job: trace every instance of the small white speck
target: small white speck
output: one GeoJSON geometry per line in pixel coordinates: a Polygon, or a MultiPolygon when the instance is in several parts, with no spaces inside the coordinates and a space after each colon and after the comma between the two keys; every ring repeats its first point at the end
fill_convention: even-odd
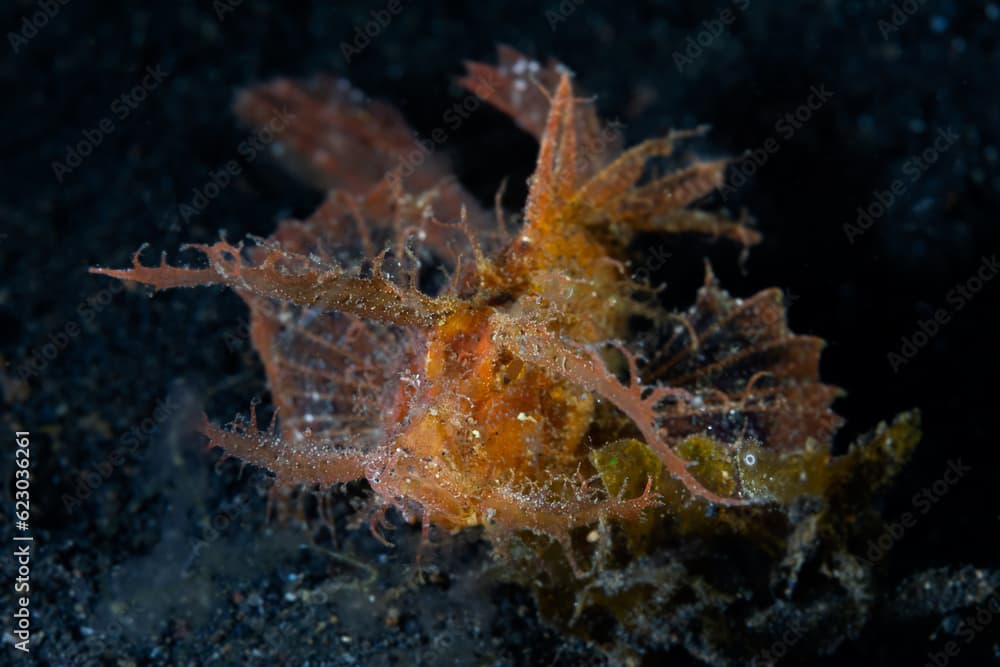
{"type": "Polygon", "coordinates": [[[744,463],[748,466],[754,466],[757,461],[756,456],[752,453],[747,453],[744,457],[744,463]]]}

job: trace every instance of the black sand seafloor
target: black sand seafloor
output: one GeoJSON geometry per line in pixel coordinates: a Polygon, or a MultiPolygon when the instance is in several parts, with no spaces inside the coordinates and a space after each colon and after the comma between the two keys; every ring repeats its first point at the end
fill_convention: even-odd
{"type": "Polygon", "coordinates": [[[486,206],[506,176],[508,207],[521,203],[537,146],[502,114],[480,104],[453,128],[445,113],[465,97],[453,82],[465,58],[491,62],[498,42],[567,63],[606,118],[619,120],[629,144],[682,127],[712,125],[698,149],[711,156],[749,154],[712,204],[750,211],[765,238],[741,268],[737,247],[690,237],[638,247],[637,261],[668,288],[663,297],[671,307],[687,307],[702,279],[705,256],[734,295],[774,286],[784,289],[792,329],[826,338],[822,377],[848,392],[834,407],[846,418],[836,449],[911,407],[920,409],[924,438],[896,481],[873,501],[887,522],[879,541],[858,545],[872,575],[857,592],[865,604],[840,611],[764,587],[774,645],[756,664],[1000,665],[1000,536],[997,330],[1000,169],[1000,4],[988,1],[614,2],[281,3],[252,0],[144,3],[14,0],[3,3],[0,92],[0,392],[3,550],[0,665],[469,665],[740,664],[741,628],[724,637],[698,626],[695,598],[635,620],[646,643],[622,647],[621,634],[576,631],[544,619],[531,592],[501,575],[488,547],[472,533],[446,540],[427,557],[425,581],[413,576],[419,528],[397,524],[392,550],[379,544],[353,512],[367,491],[361,482],[336,495],[334,538],[313,526],[265,521],[267,475],[206,451],[184,425],[202,410],[221,423],[267,395],[264,373],[248,341],[246,309],[235,295],[215,287],[150,294],[86,272],[91,265],[122,267],[144,242],[147,262],[186,243],[269,234],[278,218],[308,215],[322,196],[286,175],[230,112],[236,90],[261,79],[332,73],[400,109],[421,136],[447,125],[448,140],[435,148],[486,206]],[[28,529],[16,524],[17,450],[30,448],[30,509],[28,529]],[[795,631],[820,612],[842,620],[830,634],[795,631]],[[241,173],[220,183],[220,169],[235,159],[241,173]],[[30,560],[13,555],[29,543],[30,560]]]}

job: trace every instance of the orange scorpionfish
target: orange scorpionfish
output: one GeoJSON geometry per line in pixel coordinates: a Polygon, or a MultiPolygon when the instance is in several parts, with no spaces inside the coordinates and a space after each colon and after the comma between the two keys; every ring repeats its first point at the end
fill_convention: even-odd
{"type": "Polygon", "coordinates": [[[320,208],[305,221],[284,220],[267,240],[192,246],[208,259],[203,268],[141,265],[136,252],[131,270],[91,269],[96,273],[164,288],[219,284],[233,288],[251,309],[251,340],[263,362],[277,415],[268,430],[258,430],[255,413],[225,429],[204,420],[201,431],[227,454],[273,472],[277,488],[322,488],[364,478],[374,491],[373,533],[390,507],[422,525],[425,542],[431,525],[449,532],[482,525],[491,541],[526,531],[560,542],[575,573],[570,532],[609,521],[639,523],[649,508],[673,502],[727,507],[770,502],[767,492],[735,478],[711,488],[677,449],[683,439],[707,433],[734,452],[748,440],[774,452],[796,452],[808,441],[828,446],[840,420],[829,407],[840,391],[817,380],[822,340],[788,332],[780,290],[766,290],[746,300],[731,299],[710,277],[687,313],[667,313],[648,297],[657,291],[628,275],[628,245],[638,232],[695,232],[727,237],[749,247],[761,238],[741,221],[688,207],[723,183],[726,162],[690,159],[679,170],[649,176],[649,162],[671,155],[677,142],[702,131],[675,132],[622,151],[617,133],[599,121],[592,102],[575,96],[568,69],[553,61],[544,66],[507,47],[500,47],[498,66],[470,62],[460,85],[509,115],[541,144],[520,227],[479,205],[391,107],[367,100],[343,80],[276,81],[244,90],[237,98],[236,111],[249,125],[271,129],[278,114],[291,119],[275,132],[274,153],[302,178],[329,193],[320,208]],[[622,442],[640,442],[680,491],[668,496],[653,478],[614,481],[598,455],[622,442]],[[637,316],[655,322],[666,333],[654,349],[643,349],[632,329],[637,316]],[[447,279],[433,291],[421,280],[428,267],[445,270],[447,279]]]}

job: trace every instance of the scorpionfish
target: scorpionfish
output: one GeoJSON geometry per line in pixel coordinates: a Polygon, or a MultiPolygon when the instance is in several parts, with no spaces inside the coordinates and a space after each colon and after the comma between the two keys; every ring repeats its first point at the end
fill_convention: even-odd
{"type": "Polygon", "coordinates": [[[687,157],[663,174],[649,165],[675,155],[676,145],[705,130],[676,131],[623,150],[620,134],[599,119],[592,100],[574,95],[571,72],[555,60],[543,65],[503,46],[496,65],[471,62],[459,83],[471,96],[497,107],[540,143],[522,217],[516,219],[483,205],[455,179],[432,143],[416,137],[396,110],[366,98],[343,79],[277,80],[239,92],[236,113],[251,126],[273,130],[272,152],[294,173],[327,194],[320,208],[305,220],[283,220],[270,238],[192,246],[208,260],[201,266],[142,265],[136,252],[131,269],[91,271],[159,289],[220,284],[234,289],[250,308],[252,343],[263,363],[276,414],[269,428],[259,429],[255,413],[222,428],[205,419],[200,429],[225,454],[272,471],[277,487],[321,489],[364,478],[372,490],[371,526],[376,535],[389,507],[428,530],[452,532],[479,525],[496,544],[515,534],[532,534],[560,545],[576,574],[572,534],[607,524],[640,525],[652,508],[700,506],[700,515],[781,501],[784,492],[751,472],[756,461],[813,448],[826,454],[840,421],[829,406],[840,392],[817,378],[822,339],[789,332],[780,290],[770,288],[742,301],[721,290],[710,272],[690,311],[670,313],[656,302],[657,289],[629,273],[630,245],[639,233],[705,233],[751,247],[762,239],[744,220],[690,206],[722,185],[727,162],[687,157]],[[654,337],[636,332],[636,319],[653,323],[654,337]]]}

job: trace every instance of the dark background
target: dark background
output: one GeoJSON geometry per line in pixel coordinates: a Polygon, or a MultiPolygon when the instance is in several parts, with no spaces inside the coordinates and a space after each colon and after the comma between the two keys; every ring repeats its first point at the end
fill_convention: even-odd
{"type": "MultiPolygon", "coordinates": [[[[678,69],[674,55],[733,3],[522,3],[402,3],[402,9],[348,64],[340,47],[388,3],[281,3],[246,0],[220,15],[210,2],[143,3],[143,7],[75,0],[56,7],[31,39],[10,41],[44,2],[3,3],[2,122],[0,339],[4,425],[33,432],[34,654],[39,664],[110,664],[124,656],[144,664],[257,663],[276,655],[295,664],[387,664],[393,660],[495,664],[601,664],[595,652],[540,625],[529,595],[513,587],[475,582],[487,550],[470,538],[440,558],[441,573],[423,588],[409,584],[411,530],[396,530],[400,548],[388,552],[359,530],[340,538],[375,565],[357,566],[308,546],[302,528],[263,525],[264,500],[253,491],[253,475],[226,464],[213,475],[214,458],[174,431],[175,419],[154,419],[151,434],[134,436],[129,455],[82,498],[78,487],[164,399],[188,398],[222,422],[265,393],[262,369],[239,334],[247,315],[235,296],[212,288],[147,296],[143,290],[109,292],[110,281],[86,273],[88,265],[121,266],[147,241],[147,261],[182,244],[269,233],[280,216],[308,214],[321,195],[293,181],[263,156],[249,163],[237,150],[248,135],[229,111],[235,90],[260,79],[332,72],[399,108],[424,137],[462,95],[453,82],[463,59],[492,60],[495,43],[508,43],[540,59],[559,56],[607,117],[621,120],[629,144],[680,127],[713,126],[701,154],[735,156],[775,136],[780,148],[725,205],[750,210],[765,237],[741,273],[735,248],[693,239],[669,240],[668,301],[679,308],[691,302],[707,255],[728,290],[743,296],[774,284],[792,296],[791,326],[827,339],[823,376],[849,393],[836,407],[847,419],[838,447],[902,410],[919,407],[926,437],[883,508],[889,518],[914,509],[912,496],[942,477],[950,460],[960,458],[973,469],[907,532],[880,564],[887,596],[905,578],[930,568],[997,567],[996,343],[997,280],[990,282],[897,373],[887,359],[983,262],[1000,251],[994,203],[1000,189],[1000,103],[996,94],[1000,5],[981,2],[927,2],[890,31],[893,5],[882,2],[751,2],[689,65],[678,69]],[[192,220],[182,220],[178,207],[230,159],[240,160],[244,173],[192,220]],[[907,185],[883,217],[851,244],[842,227],[901,176],[907,185]],[[927,148],[945,127],[961,138],[914,182],[904,179],[904,163],[927,148]],[[834,95],[787,140],[775,125],[822,84],[834,95]],[[57,179],[52,166],[107,118],[113,126],[79,167],[57,179]],[[156,66],[169,74],[124,119],[111,104],[156,66]],[[75,321],[82,330],[25,382],[18,376],[26,361],[75,321]],[[376,583],[356,584],[364,567],[375,567],[376,583]],[[328,601],[302,592],[328,586],[328,601]]],[[[502,115],[482,105],[441,147],[461,180],[487,204],[506,175],[510,209],[519,207],[536,146],[502,115]]],[[[869,664],[921,664],[944,644],[965,608],[903,624],[877,618],[863,636],[848,639],[831,662],[851,658],[869,664]]],[[[998,620],[950,663],[1000,661],[998,620]]],[[[10,498],[12,454],[3,459],[5,498],[10,498]]],[[[0,526],[4,541],[12,531],[6,508],[0,526]]]]}

